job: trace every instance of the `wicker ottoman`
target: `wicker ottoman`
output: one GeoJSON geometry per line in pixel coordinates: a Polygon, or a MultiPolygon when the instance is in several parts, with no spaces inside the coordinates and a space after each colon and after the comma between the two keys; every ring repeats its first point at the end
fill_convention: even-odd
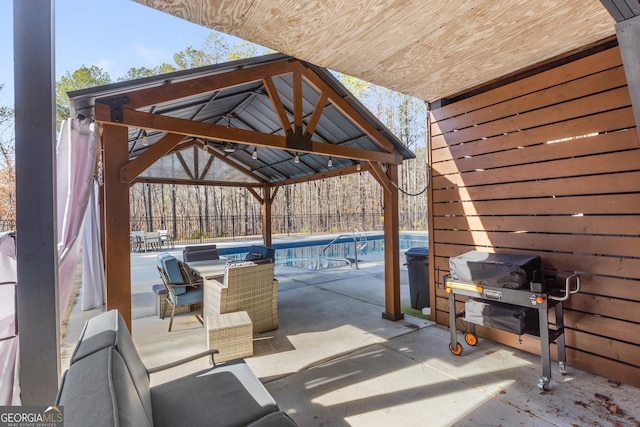
{"type": "Polygon", "coordinates": [[[216,349],[220,352],[215,356],[215,362],[222,362],[237,358],[247,357],[253,355],[253,325],[251,319],[246,311],[235,312],[222,314],[211,314],[206,316],[206,325],[208,333],[208,349],[216,349]]]}

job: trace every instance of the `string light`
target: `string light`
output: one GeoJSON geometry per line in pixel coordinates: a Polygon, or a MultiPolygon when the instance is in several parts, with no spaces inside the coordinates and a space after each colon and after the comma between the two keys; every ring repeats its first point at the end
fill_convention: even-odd
{"type": "Polygon", "coordinates": [[[143,130],[142,133],[142,145],[144,146],[148,146],[149,144],[148,136],[146,130],[143,130]]]}
{"type": "Polygon", "coordinates": [[[253,153],[252,156],[253,159],[258,159],[257,147],[254,147],[253,153]]]}
{"type": "Polygon", "coordinates": [[[332,159],[330,156],[328,162],[328,167],[332,167],[333,166],[332,159]]]}
{"type": "Polygon", "coordinates": [[[361,171],[361,164],[358,162],[356,167],[357,171],[361,171]]]}
{"type": "Polygon", "coordinates": [[[296,153],[294,159],[294,163],[298,164],[300,160],[299,161],[299,156],[297,152],[296,153]]]}

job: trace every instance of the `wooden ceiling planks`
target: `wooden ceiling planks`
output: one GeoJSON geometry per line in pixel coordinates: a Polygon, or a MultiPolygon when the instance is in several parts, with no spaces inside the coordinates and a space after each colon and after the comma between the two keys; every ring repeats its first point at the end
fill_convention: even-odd
{"type": "Polygon", "coordinates": [[[360,0],[311,0],[303,2],[295,0],[172,0],[133,0],[206,27],[222,31],[318,65],[430,101],[452,96],[504,76],[615,35],[614,20],[599,0],[517,0],[472,0],[463,2],[434,0],[381,0],[376,2],[360,0]]]}

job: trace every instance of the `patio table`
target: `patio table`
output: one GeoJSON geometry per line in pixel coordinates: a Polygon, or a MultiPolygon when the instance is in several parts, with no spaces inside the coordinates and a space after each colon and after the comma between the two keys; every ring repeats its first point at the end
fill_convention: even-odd
{"type": "Polygon", "coordinates": [[[214,279],[224,277],[225,269],[228,259],[221,258],[221,259],[212,260],[196,261],[187,262],[186,264],[199,275],[205,280],[210,279],[214,279]]]}

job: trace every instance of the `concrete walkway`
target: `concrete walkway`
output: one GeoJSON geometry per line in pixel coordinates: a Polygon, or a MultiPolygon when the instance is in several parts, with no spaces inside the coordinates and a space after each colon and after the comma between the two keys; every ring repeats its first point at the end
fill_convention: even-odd
{"type": "MultiPolygon", "coordinates": [[[[448,350],[449,330],[421,317],[408,316],[396,323],[382,319],[384,292],[383,266],[380,260],[366,258],[358,270],[347,267],[316,271],[277,266],[279,329],[256,336],[254,340],[254,356],[245,359],[284,410],[301,426],[640,426],[640,389],[621,384],[569,367],[567,376],[558,375],[555,362],[550,392],[543,392],[536,386],[540,373],[540,357],[482,339],[476,347],[465,346],[462,356],[453,356],[448,350]]],[[[159,282],[155,265],[156,253],[132,254],[133,336],[144,363],[151,368],[206,349],[205,331],[191,314],[178,316],[174,322],[174,331],[167,333],[168,319],[162,320],[155,315],[151,285],[159,282]]],[[[76,308],[72,311],[64,347],[67,354],[71,351],[85,319],[99,313],[101,309],[82,312],[76,308]]],[[[200,360],[152,377],[152,385],[209,367],[207,360],[200,360]]],[[[403,307],[409,305],[408,271],[403,267],[401,273],[403,307]]],[[[180,257],[180,249],[171,252],[180,257]]]]}

